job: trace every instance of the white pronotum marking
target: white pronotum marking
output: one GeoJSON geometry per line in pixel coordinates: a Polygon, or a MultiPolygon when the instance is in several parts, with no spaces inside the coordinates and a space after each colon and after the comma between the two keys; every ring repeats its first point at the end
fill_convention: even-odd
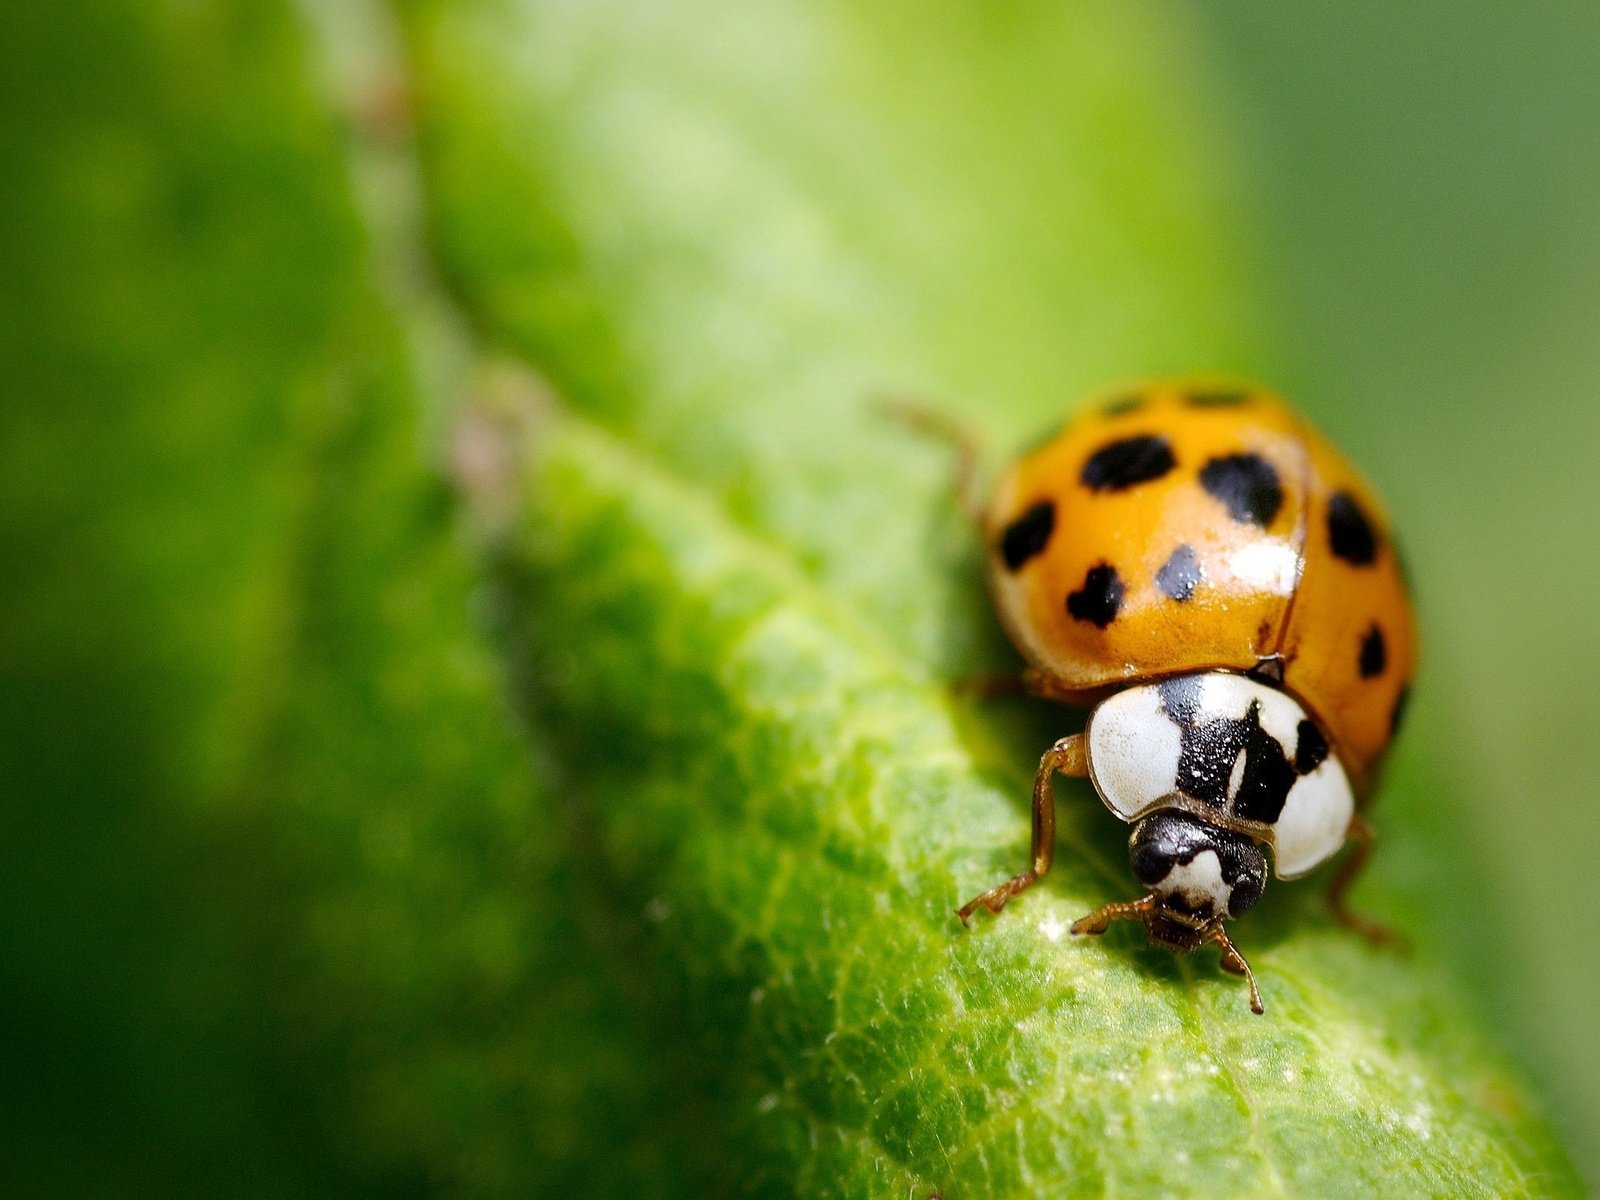
{"type": "Polygon", "coordinates": [[[1344,843],[1354,812],[1354,798],[1347,777],[1331,754],[1315,771],[1299,779],[1291,790],[1277,822],[1273,827],[1274,870],[1278,877],[1288,879],[1306,874],[1335,854],[1344,843]]]}
{"type": "Polygon", "coordinates": [[[1156,809],[1168,806],[1174,792],[1181,749],[1180,729],[1167,717],[1155,686],[1138,686],[1113,695],[1095,708],[1086,731],[1092,779],[1105,805],[1122,820],[1131,822],[1156,809]]]}
{"type": "Polygon", "coordinates": [[[1226,792],[1230,804],[1236,800],[1239,790],[1243,783],[1248,757],[1242,748],[1235,759],[1226,792]]]}

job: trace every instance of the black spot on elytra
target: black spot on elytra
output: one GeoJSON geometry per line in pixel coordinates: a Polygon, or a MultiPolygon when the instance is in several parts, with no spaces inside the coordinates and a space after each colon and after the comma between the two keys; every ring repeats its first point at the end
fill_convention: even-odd
{"type": "Polygon", "coordinates": [[[1034,504],[1006,526],[1000,541],[1000,551],[1007,568],[1014,572],[1045,549],[1055,528],[1055,507],[1051,501],[1045,500],[1034,504]]]}
{"type": "Polygon", "coordinates": [[[1120,610],[1124,595],[1124,585],[1115,568],[1104,562],[1089,569],[1081,588],[1069,594],[1066,601],[1067,612],[1076,619],[1087,622],[1104,629],[1114,621],[1120,610]]]}
{"type": "Polygon", "coordinates": [[[1223,503],[1234,521],[1268,527],[1281,508],[1285,495],[1276,470],[1267,460],[1252,452],[1212,458],[1200,472],[1200,482],[1208,493],[1223,503]]]}
{"type": "Polygon", "coordinates": [[[1325,737],[1314,723],[1309,720],[1301,720],[1297,728],[1297,742],[1295,751],[1294,768],[1298,775],[1306,775],[1316,770],[1327,757],[1330,747],[1325,737]]]}
{"type": "Polygon", "coordinates": [[[1362,679],[1369,679],[1381,674],[1387,665],[1387,651],[1383,633],[1379,625],[1373,624],[1362,638],[1358,659],[1358,668],[1362,679]]]}
{"type": "Polygon", "coordinates": [[[1348,492],[1338,491],[1329,498],[1327,523],[1330,546],[1336,556],[1356,566],[1370,565],[1376,560],[1377,538],[1372,523],[1357,501],[1348,492]]]}
{"type": "Polygon", "coordinates": [[[1141,410],[1146,406],[1147,402],[1145,397],[1136,394],[1118,398],[1104,405],[1101,411],[1104,417],[1113,417],[1125,415],[1141,410]]]}
{"type": "Polygon", "coordinates": [[[1390,737],[1393,738],[1399,730],[1404,720],[1409,702],[1411,689],[1409,683],[1400,690],[1391,714],[1390,725],[1390,737]]]}
{"type": "Polygon", "coordinates": [[[1203,579],[1202,569],[1194,549],[1189,544],[1181,544],[1173,552],[1159,570],[1155,579],[1158,589],[1168,597],[1180,603],[1188,601],[1203,579]]]}
{"type": "Polygon", "coordinates": [[[1249,402],[1249,395],[1242,390],[1228,389],[1190,391],[1186,398],[1189,406],[1205,408],[1241,407],[1249,402]]]}
{"type": "Polygon", "coordinates": [[[1109,443],[1092,454],[1083,466],[1080,477],[1083,484],[1093,491],[1121,491],[1162,477],[1177,465],[1170,446],[1164,438],[1154,435],[1142,435],[1117,440],[1109,443]]]}
{"type": "Polygon", "coordinates": [[[1330,751],[1325,739],[1312,723],[1304,720],[1298,728],[1294,762],[1289,759],[1282,745],[1260,726],[1260,702],[1252,701],[1243,718],[1201,716],[1201,677],[1189,676],[1166,681],[1157,686],[1163,709],[1179,728],[1181,746],[1175,785],[1180,792],[1201,803],[1225,811],[1230,809],[1228,789],[1235,769],[1243,755],[1242,781],[1232,800],[1231,813],[1241,819],[1271,824],[1277,820],[1292,788],[1300,776],[1314,770],[1330,751]]]}

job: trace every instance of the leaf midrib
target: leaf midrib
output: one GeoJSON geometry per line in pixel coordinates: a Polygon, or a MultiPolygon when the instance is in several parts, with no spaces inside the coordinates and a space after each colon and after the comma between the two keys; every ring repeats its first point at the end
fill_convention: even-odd
{"type": "MultiPolygon", "coordinates": [[[[379,139],[357,127],[348,148],[352,180],[371,170],[374,161],[388,164],[388,179],[403,178],[414,200],[386,220],[376,217],[358,195],[357,207],[368,234],[376,290],[385,296],[403,326],[413,334],[419,322],[446,327],[447,335],[466,353],[468,377],[488,364],[522,363],[531,378],[540,378],[498,325],[492,305],[478,303],[440,266],[438,246],[420,217],[427,211],[427,182],[412,130],[405,143],[379,139]]],[[[551,419],[564,423],[597,456],[613,459],[620,474],[640,478],[673,493],[678,500],[726,529],[725,545],[735,546],[748,565],[779,585],[781,591],[813,611],[882,675],[916,691],[954,727],[956,699],[917,664],[903,656],[872,623],[859,618],[807,574],[793,550],[738,519],[723,502],[683,480],[627,431],[564,408],[551,419]]],[[[877,1136],[870,1121],[861,1129],[821,1113],[813,1102],[770,1080],[816,1127],[831,1128],[871,1146],[909,1175],[924,1178],[923,1170],[877,1136]]],[[[1063,839],[1109,887],[1120,884],[1120,876],[1092,846],[1077,839],[1063,839]]],[[[981,1130],[1003,1120],[1017,1120],[1028,1097],[1019,1105],[998,1108],[968,1129],[974,1150],[982,1151],[981,1130]]],[[[1026,794],[1032,781],[1011,762],[996,759],[982,763],[1013,783],[1016,794],[1026,794]]],[[[945,1039],[920,1053],[911,1070],[936,1067],[945,1039]]],[[[969,752],[952,745],[949,762],[970,771],[979,764],[969,752]]],[[[1001,1005],[1008,1017],[1028,1016],[1028,1012],[1001,1005]]],[[[410,63],[395,68],[408,80],[415,75],[410,63]]],[[[876,1113],[886,1097],[879,1096],[871,1110],[876,1113]]]]}

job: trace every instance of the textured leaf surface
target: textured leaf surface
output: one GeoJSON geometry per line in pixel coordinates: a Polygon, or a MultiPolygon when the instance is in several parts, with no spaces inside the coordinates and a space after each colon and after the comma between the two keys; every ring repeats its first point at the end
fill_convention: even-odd
{"type": "Polygon", "coordinates": [[[1207,958],[1183,963],[1120,932],[1088,946],[1062,936],[1072,917],[1127,888],[1118,830],[1080,788],[1062,802],[1061,869],[1000,920],[963,933],[949,909],[1021,861],[1027,766],[1063,717],[951,703],[948,678],[1008,662],[976,585],[974,552],[943,500],[941,456],[875,419],[869,396],[884,388],[950,397],[1004,445],[1053,421],[1081,388],[1122,373],[1259,366],[1206,80],[1189,65],[1180,8],[917,5],[406,4],[402,45],[376,6],[102,5],[80,31],[22,13],[7,16],[5,168],[19,201],[3,232],[7,379],[3,532],[22,587],[3,606],[5,775],[12,829],[5,944],[7,1167],[17,1194],[926,1195],[1219,1193],[1553,1195],[1575,1185],[1522,1089],[1451,1002],[1444,972],[1380,957],[1328,929],[1293,889],[1276,887],[1240,935],[1268,990],[1265,1021],[1207,958]],[[434,467],[441,416],[469,383],[486,412],[522,415],[513,476],[465,474],[500,531],[486,588],[434,467]],[[517,401],[529,388],[473,360],[509,352],[554,383],[559,407],[517,401]],[[422,164],[368,143],[394,113],[418,119],[422,164]],[[347,158],[340,115],[369,131],[347,158]]]}
{"type": "Polygon", "coordinates": [[[952,903],[1006,871],[1019,855],[1021,776],[998,788],[975,768],[997,757],[964,747],[939,690],[916,678],[876,635],[808,586],[792,563],[729,527],[700,497],[601,435],[569,425],[549,437],[522,563],[535,569],[516,594],[549,630],[586,618],[598,636],[549,695],[564,742],[589,747],[582,771],[622,878],[642,887],[712,1048],[745,1098],[759,1162],[788,1153],[802,1192],[900,1194],[911,1185],[974,1194],[1207,1191],[1216,1186],[1288,1194],[1388,1192],[1540,1193],[1561,1183],[1538,1168],[1542,1133],[1522,1115],[1517,1088],[1457,1031],[1439,978],[1376,956],[1306,916],[1268,932],[1256,956],[1269,982],[1270,1018],[1251,1017],[1235,981],[1114,935],[1105,946],[1069,943],[1064,928],[1100,897],[1128,887],[1118,871],[1084,864],[1114,861],[1115,846],[1086,847],[1077,827],[1098,815],[1084,803],[1070,817],[1062,871],[999,922],[964,935],[949,914],[952,903]],[[639,645],[655,645],[648,674],[639,672],[639,645]],[[570,587],[572,564],[585,562],[583,587],[570,587]]]}

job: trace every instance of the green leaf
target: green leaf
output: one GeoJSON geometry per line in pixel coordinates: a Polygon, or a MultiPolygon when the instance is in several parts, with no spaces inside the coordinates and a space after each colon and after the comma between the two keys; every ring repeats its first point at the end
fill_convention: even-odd
{"type": "Polygon", "coordinates": [[[652,919],[651,959],[734,1103],[728,1179],[806,1193],[1095,1194],[1106,1191],[1547,1195],[1576,1185],[1518,1085],[1452,1002],[1440,968],[1389,959],[1332,930],[1287,886],[1238,934],[1264,979],[1271,1015],[1258,1021],[1210,960],[1179,961],[1118,934],[1086,946],[1061,936],[1073,917],[1127,889],[1111,824],[1080,790],[1064,808],[1060,868],[999,920],[964,933],[949,910],[1023,862],[1027,765],[1045,742],[950,704],[949,677],[1001,662],[974,579],[974,556],[941,504],[938,458],[875,418],[871,397],[888,389],[948,397],[1006,442],[1060,417],[1083,386],[1119,375],[1262,366],[1245,304],[1205,80],[1180,57],[1181,9],[1102,6],[992,13],[957,5],[704,6],[687,3],[640,12],[620,6],[413,6],[409,15],[435,239],[455,292],[485,336],[522,352],[579,415],[535,420],[525,509],[500,554],[510,637],[530,708],[597,826],[596,865],[652,919]]]}
{"type": "Polygon", "coordinates": [[[97,4],[81,24],[7,13],[0,42],[7,221],[0,225],[4,560],[0,753],[9,835],[3,951],[7,1179],[18,1194],[925,1195],[1189,1192],[1560,1194],[1577,1186],[1524,1091],[1459,1009],[1442,968],[1382,958],[1326,927],[1298,889],[1277,886],[1240,932],[1272,1007],[1258,1020],[1210,959],[1177,960],[1121,932],[1089,945],[1061,937],[1069,919],[1127,888],[1117,829],[1083,788],[1063,790],[1060,868],[1000,919],[963,932],[949,908],[1021,863],[1028,765],[1065,717],[953,703],[949,679],[1009,662],[977,585],[975,550],[943,497],[944,459],[873,416],[872,393],[907,389],[963,407],[1004,447],[1058,419],[1080,390],[1109,376],[1204,367],[1261,370],[1219,110],[1179,7],[919,4],[409,4],[403,32],[423,173],[383,127],[400,44],[377,7],[234,3],[165,7],[97,4]],[[479,395],[476,431],[527,430],[456,457],[494,541],[487,590],[436,469],[440,427],[463,377],[479,395]],[[337,79],[325,88],[299,12],[313,14],[337,79]],[[559,407],[540,401],[509,353],[554,383],[559,407]]]}

